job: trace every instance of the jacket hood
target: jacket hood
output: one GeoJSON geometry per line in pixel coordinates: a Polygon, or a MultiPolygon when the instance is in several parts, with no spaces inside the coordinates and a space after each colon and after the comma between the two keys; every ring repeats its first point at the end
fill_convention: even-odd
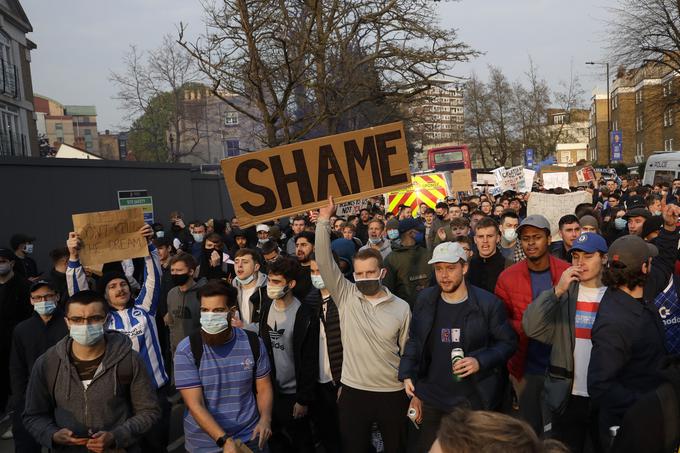
{"type": "MultiPolygon", "coordinates": [[[[125,357],[131,351],[132,343],[130,339],[125,335],[115,331],[105,331],[104,336],[106,344],[105,354],[101,366],[105,369],[115,365],[125,357]]],[[[73,340],[69,335],[58,342],[55,348],[61,360],[69,363],[69,355],[73,340]]]]}
{"type": "MultiPolygon", "coordinates": [[[[265,285],[267,280],[267,276],[264,272],[258,271],[257,283],[255,287],[261,287],[265,285]]],[[[241,285],[239,284],[235,278],[232,281],[232,286],[238,289],[241,285]]]]}

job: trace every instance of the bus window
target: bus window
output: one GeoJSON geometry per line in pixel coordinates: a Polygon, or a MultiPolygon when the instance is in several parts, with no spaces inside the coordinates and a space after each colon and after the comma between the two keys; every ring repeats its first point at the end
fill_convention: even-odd
{"type": "Polygon", "coordinates": [[[435,164],[445,164],[455,162],[459,162],[463,160],[463,151],[451,151],[449,152],[442,152],[434,154],[434,158],[435,164]]]}
{"type": "Polygon", "coordinates": [[[672,180],[676,178],[676,174],[674,171],[662,170],[655,170],[653,184],[667,183],[672,184],[672,180]]]}

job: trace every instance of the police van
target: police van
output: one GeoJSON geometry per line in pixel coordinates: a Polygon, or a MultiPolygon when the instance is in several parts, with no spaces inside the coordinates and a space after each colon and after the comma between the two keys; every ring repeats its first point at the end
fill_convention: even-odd
{"type": "Polygon", "coordinates": [[[653,185],[659,183],[666,182],[670,183],[675,179],[679,177],[680,171],[680,152],[659,152],[651,155],[647,160],[643,179],[643,184],[653,185]]]}

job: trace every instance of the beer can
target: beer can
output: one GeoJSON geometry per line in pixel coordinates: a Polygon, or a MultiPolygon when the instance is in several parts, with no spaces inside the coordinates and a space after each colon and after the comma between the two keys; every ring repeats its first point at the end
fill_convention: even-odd
{"type": "Polygon", "coordinates": [[[451,352],[451,360],[452,372],[454,380],[459,381],[463,379],[452,370],[457,362],[465,357],[464,354],[463,349],[459,348],[454,348],[451,352]]]}
{"type": "Polygon", "coordinates": [[[408,409],[407,416],[411,421],[416,429],[420,429],[420,428],[416,420],[417,418],[417,410],[412,407],[408,409]]]}

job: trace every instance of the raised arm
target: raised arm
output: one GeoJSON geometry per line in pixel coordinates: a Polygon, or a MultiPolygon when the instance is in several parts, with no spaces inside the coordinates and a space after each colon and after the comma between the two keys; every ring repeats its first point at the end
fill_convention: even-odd
{"type": "Polygon", "coordinates": [[[153,234],[152,228],[147,223],[141,228],[140,233],[148,240],[149,256],[145,257],[145,267],[143,279],[142,288],[135,302],[135,305],[146,311],[151,315],[155,315],[160,298],[161,272],[162,273],[159,255],[157,250],[151,241],[153,234]]]}
{"type": "Polygon", "coordinates": [[[339,308],[346,298],[352,291],[352,283],[345,279],[342,272],[337,265],[333,257],[331,247],[331,228],[329,222],[330,217],[335,213],[335,205],[331,196],[329,199],[329,204],[325,207],[319,210],[315,236],[315,255],[321,276],[328,290],[339,308]]]}
{"type": "Polygon", "coordinates": [[[89,289],[89,287],[86,274],[79,260],[79,253],[81,242],[79,235],[75,232],[70,232],[67,242],[67,246],[70,256],[66,271],[66,278],[68,293],[70,297],[79,291],[89,289]]]}

